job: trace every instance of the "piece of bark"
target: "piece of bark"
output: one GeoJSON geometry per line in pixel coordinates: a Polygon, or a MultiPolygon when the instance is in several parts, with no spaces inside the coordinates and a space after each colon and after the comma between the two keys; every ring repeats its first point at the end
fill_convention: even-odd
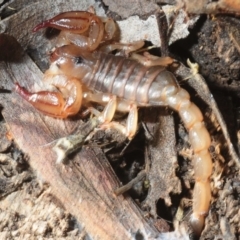
{"type": "Polygon", "coordinates": [[[223,16],[217,16],[214,21],[207,18],[203,23],[202,27],[198,34],[198,44],[192,46],[185,51],[190,51],[196,62],[200,64],[201,73],[208,81],[208,83],[216,88],[233,92],[233,93],[239,97],[240,77],[240,50],[238,50],[238,46],[240,46],[240,19],[222,15],[223,16]],[[201,50],[199,51],[200,46],[201,46],[201,50]]]}
{"type": "Polygon", "coordinates": [[[180,180],[176,177],[176,169],[178,165],[177,160],[176,142],[174,121],[173,117],[170,113],[170,111],[166,111],[166,109],[157,109],[154,111],[150,110],[144,110],[144,115],[142,121],[146,124],[146,128],[152,136],[153,140],[148,142],[146,152],[146,161],[150,161],[150,167],[147,173],[147,178],[149,179],[150,187],[148,194],[144,202],[150,207],[150,211],[153,216],[157,217],[157,209],[156,205],[159,199],[163,199],[165,201],[165,205],[169,207],[172,203],[170,196],[172,194],[180,194],[182,189],[181,188],[180,180]]]}
{"type": "Polygon", "coordinates": [[[20,46],[20,45],[15,38],[9,35],[3,33],[1,34],[0,35],[0,48],[1,50],[0,61],[6,61],[15,62],[20,61],[23,55],[23,52],[20,46]]]}
{"type": "Polygon", "coordinates": [[[119,15],[123,18],[128,18],[128,17],[136,15],[140,17],[144,17],[149,16],[149,15],[154,13],[158,7],[155,3],[154,1],[145,1],[147,0],[139,1],[132,0],[130,1],[124,0],[120,2],[115,0],[112,1],[108,0],[103,0],[104,4],[105,4],[108,6],[109,10],[119,15]]]}
{"type": "MultiPolygon", "coordinates": [[[[154,3],[150,1],[144,1],[136,3],[133,6],[135,7],[128,7],[132,5],[129,1],[118,3],[120,2],[109,1],[107,0],[107,5],[111,11],[117,12],[117,13],[122,19],[117,21],[119,27],[121,32],[121,41],[126,43],[141,40],[149,41],[156,46],[161,47],[161,41],[159,35],[159,30],[162,31],[158,26],[156,16],[159,12],[164,11],[167,20],[170,27],[168,32],[169,36],[168,43],[169,45],[178,40],[187,37],[189,34],[189,29],[191,29],[199,18],[199,16],[195,15],[190,18],[184,10],[180,9],[175,14],[173,5],[165,5],[161,8],[154,3]],[[147,8],[143,8],[146,4],[147,8]],[[125,17],[129,17],[126,20],[125,17]],[[129,28],[132,31],[128,31],[129,28]]],[[[111,12],[109,13],[111,17],[111,12]]]]}

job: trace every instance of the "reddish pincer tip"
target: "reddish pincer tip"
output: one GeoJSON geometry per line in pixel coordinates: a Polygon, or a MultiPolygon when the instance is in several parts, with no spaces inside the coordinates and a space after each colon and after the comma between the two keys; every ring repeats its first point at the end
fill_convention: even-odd
{"type": "Polygon", "coordinates": [[[35,26],[32,31],[35,32],[36,32],[41,29],[44,28],[48,27],[50,25],[50,21],[48,20],[46,21],[45,21],[35,26]]]}
{"type": "Polygon", "coordinates": [[[28,91],[17,82],[15,82],[15,90],[14,88],[15,92],[16,92],[25,99],[28,99],[30,95],[28,91]]]}
{"type": "Polygon", "coordinates": [[[18,82],[15,82],[14,85],[15,86],[14,89],[18,94],[20,92],[22,87],[20,85],[18,82]]]}

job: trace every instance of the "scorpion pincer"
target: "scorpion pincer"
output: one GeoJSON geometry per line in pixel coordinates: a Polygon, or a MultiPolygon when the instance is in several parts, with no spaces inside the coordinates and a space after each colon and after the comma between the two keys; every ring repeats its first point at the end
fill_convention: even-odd
{"type": "Polygon", "coordinates": [[[191,226],[196,234],[200,235],[204,226],[205,218],[209,210],[211,198],[210,179],[212,168],[212,161],[208,149],[211,143],[210,136],[203,122],[203,116],[199,108],[191,102],[189,93],[178,85],[175,76],[161,65],[162,59],[145,53],[145,55],[132,54],[134,58],[128,58],[111,54],[113,50],[125,50],[130,52],[143,46],[143,41],[133,44],[125,45],[111,41],[114,37],[116,27],[113,19],[103,19],[89,12],[76,11],[63,13],[34,27],[34,32],[44,27],[53,27],[61,30],[55,49],[52,53],[50,59],[51,63],[50,68],[46,72],[43,80],[46,86],[50,86],[49,90],[31,93],[16,83],[16,90],[19,94],[36,108],[48,115],[59,118],[65,118],[78,113],[82,105],[89,106],[89,102],[95,102],[105,106],[104,110],[100,114],[96,109],[89,107],[90,111],[99,117],[103,128],[115,127],[130,139],[134,136],[137,130],[138,113],[137,107],[167,106],[178,112],[189,135],[189,140],[194,151],[193,163],[195,174],[195,185],[193,193],[193,212],[190,219],[191,226]],[[116,111],[129,112],[125,127],[112,120],[116,111]]]}

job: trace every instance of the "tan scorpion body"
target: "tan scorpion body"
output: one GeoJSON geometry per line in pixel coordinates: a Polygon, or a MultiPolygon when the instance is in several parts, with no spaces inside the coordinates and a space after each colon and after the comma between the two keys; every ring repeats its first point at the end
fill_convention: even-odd
{"type": "MultiPolygon", "coordinates": [[[[210,179],[212,168],[212,161],[208,149],[211,143],[210,136],[203,122],[203,116],[200,110],[195,104],[191,102],[188,92],[179,86],[173,74],[168,71],[156,61],[156,57],[150,57],[151,63],[147,66],[140,56],[137,61],[129,58],[114,55],[96,50],[99,44],[107,39],[109,40],[115,30],[112,20],[102,21],[96,15],[85,12],[71,12],[61,14],[37,26],[36,29],[44,27],[51,26],[62,30],[59,45],[54,51],[51,56],[51,64],[50,69],[45,72],[44,83],[55,87],[55,90],[31,93],[16,83],[16,91],[35,107],[40,110],[51,116],[63,118],[73,115],[79,112],[82,104],[88,105],[89,102],[97,102],[105,106],[103,112],[99,113],[96,109],[89,107],[90,111],[100,117],[103,128],[113,127],[118,129],[130,139],[135,135],[137,128],[138,115],[137,108],[140,107],[167,106],[178,112],[185,126],[189,133],[189,140],[194,151],[193,163],[195,174],[195,185],[193,193],[193,211],[190,222],[193,229],[196,234],[200,234],[204,226],[205,217],[209,210],[211,198],[210,179]],[[112,121],[116,111],[130,112],[125,127],[117,123],[112,121]],[[77,21],[81,21],[81,27],[77,26],[77,21]],[[67,24],[64,19],[68,20],[67,24]],[[64,27],[61,23],[65,23],[64,27]]],[[[113,42],[108,49],[112,50],[124,48],[124,47],[113,42]]]]}

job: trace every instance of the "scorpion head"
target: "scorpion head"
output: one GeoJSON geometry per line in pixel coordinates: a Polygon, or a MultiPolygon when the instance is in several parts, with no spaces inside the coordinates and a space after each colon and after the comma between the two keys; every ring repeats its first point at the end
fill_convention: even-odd
{"type": "Polygon", "coordinates": [[[50,55],[51,67],[49,70],[57,71],[58,74],[62,74],[69,75],[73,77],[79,78],[81,79],[87,72],[91,71],[91,69],[94,63],[94,59],[92,53],[90,52],[84,51],[78,47],[74,45],[65,45],[63,46],[55,49],[50,55]]]}

